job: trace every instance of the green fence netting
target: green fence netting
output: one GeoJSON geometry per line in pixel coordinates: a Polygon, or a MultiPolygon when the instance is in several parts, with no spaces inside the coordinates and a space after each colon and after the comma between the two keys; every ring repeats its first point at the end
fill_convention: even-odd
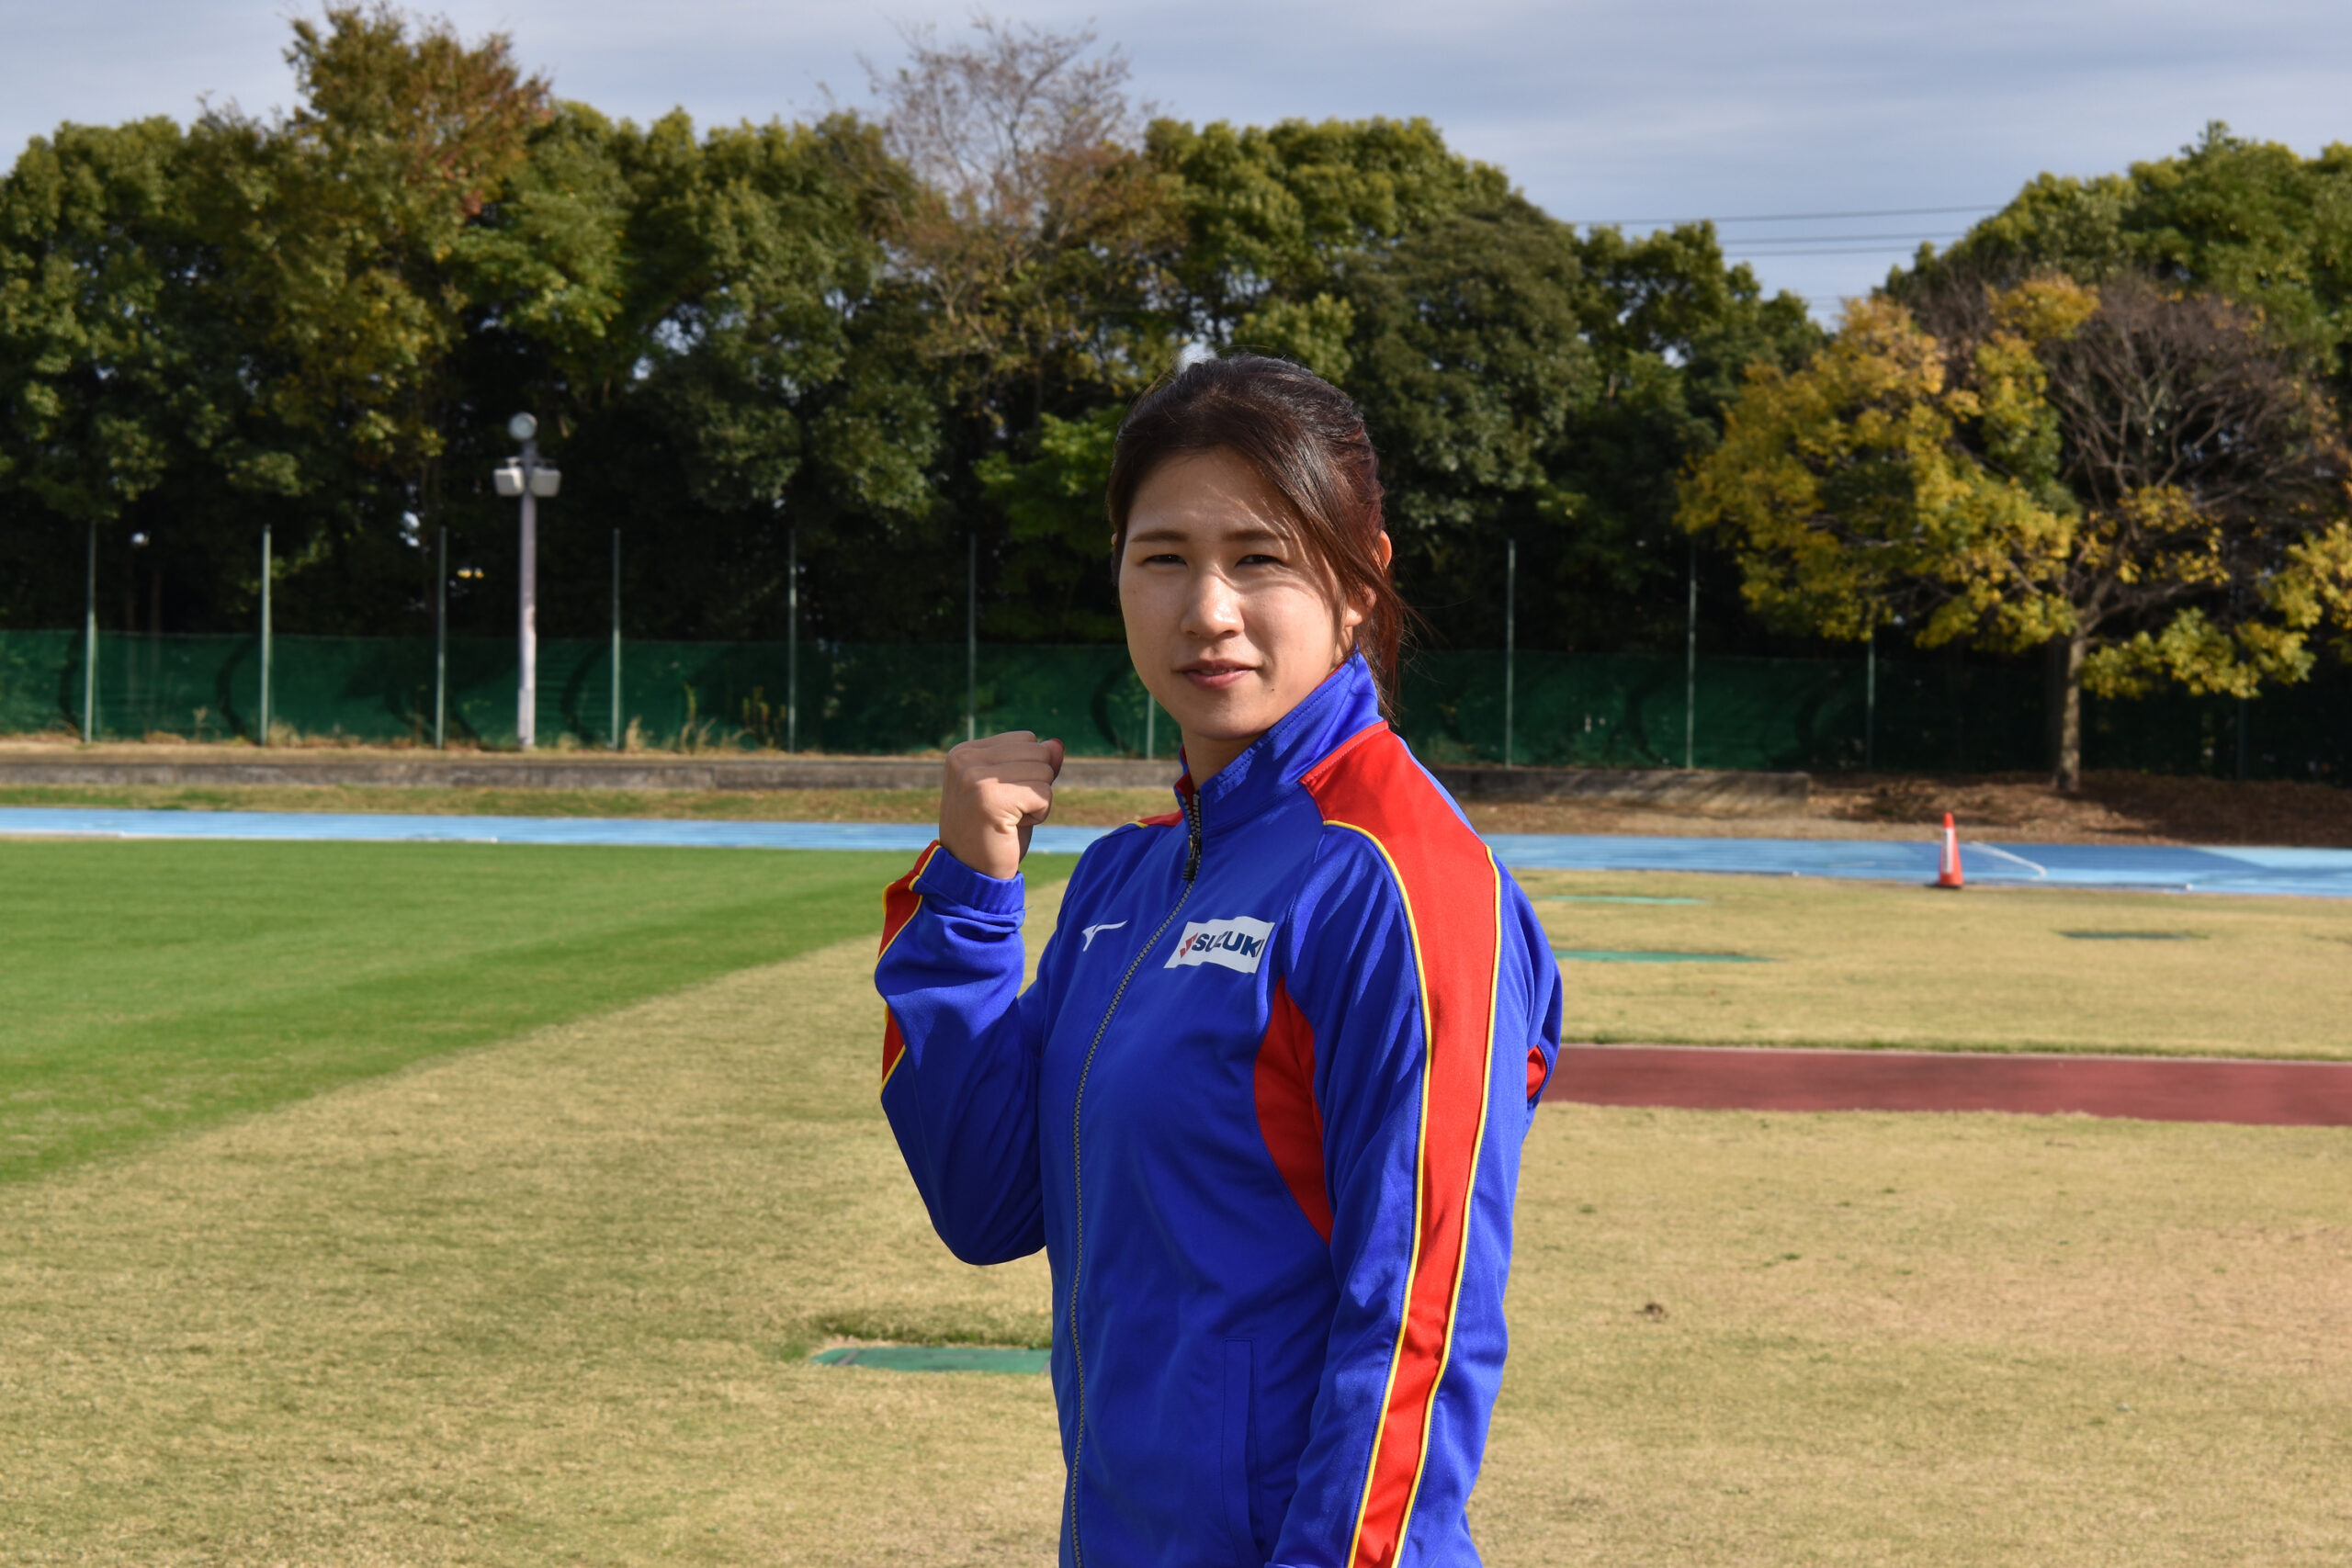
{"type": "MultiPolygon", "coordinates": [[[[784,643],[641,642],[624,645],[618,731],[634,745],[670,749],[779,747],[786,742],[794,658],[784,643]]],[[[801,750],[868,754],[937,750],[964,738],[967,710],[966,649],[960,645],[802,645],[797,653],[801,750]]],[[[261,649],[257,637],[100,635],[94,725],[100,739],[257,738],[261,649]]],[[[280,636],[273,639],[271,722],[277,738],[423,742],[433,735],[435,650],[429,639],[280,636]]],[[[1086,755],[1170,754],[1175,739],[1163,716],[1152,724],[1123,647],[989,647],[978,650],[978,715],[986,730],[1024,727],[1068,737],[1072,751],[1086,755]]],[[[0,631],[0,733],[79,732],[84,704],[85,647],[80,633],[0,631]]],[[[536,726],[540,740],[603,747],[616,737],[610,643],[596,639],[545,639],[539,644],[536,726]]],[[[516,651],[513,639],[451,637],[447,651],[446,733],[453,741],[510,747],[516,738],[516,651]]]]}
{"type": "MultiPolygon", "coordinates": [[[[1947,660],[1879,660],[1872,704],[1865,661],[1706,657],[1698,661],[1693,705],[1680,657],[1523,652],[1512,670],[1511,761],[1636,768],[1683,765],[1705,768],[1853,771],[1871,755],[1884,771],[2030,772],[2047,766],[2047,691],[2039,670],[1947,660]]],[[[611,645],[593,638],[542,641],[537,728],[542,742],[606,747],[617,730],[634,745],[677,750],[775,748],[786,744],[793,683],[793,653],[784,643],[626,643],[618,715],[613,710],[611,645]]],[[[2250,776],[2352,780],[2352,675],[2332,666],[2316,680],[2247,702],[2177,695],[2086,704],[2086,765],[2229,776],[2238,772],[2242,732],[2250,776]]],[[[816,752],[882,754],[940,750],[967,729],[966,649],[960,645],[805,643],[797,649],[798,748],[816,752]]],[[[1078,756],[1171,754],[1173,727],[1148,705],[1120,646],[987,646],[978,649],[977,726],[982,733],[1018,728],[1059,736],[1078,756]]],[[[431,638],[284,637],[274,639],[272,719],[280,738],[423,743],[432,737],[435,655],[431,638]]],[[[255,637],[101,635],[94,716],[101,739],[254,737],[258,719],[259,644],[255,637]]],[[[1399,697],[1399,724],[1421,755],[1440,762],[1502,760],[1505,677],[1500,651],[1427,649],[1411,659],[1399,697]]],[[[85,643],[76,632],[0,632],[0,733],[75,732],[82,719],[85,643]]],[[[447,648],[447,729],[451,740],[497,747],[514,743],[515,647],[510,638],[451,638],[447,648]]]]}

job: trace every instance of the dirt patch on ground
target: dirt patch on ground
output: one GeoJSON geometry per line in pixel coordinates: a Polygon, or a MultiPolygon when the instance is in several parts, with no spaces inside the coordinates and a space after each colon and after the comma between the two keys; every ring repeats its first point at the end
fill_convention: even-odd
{"type": "Polygon", "coordinates": [[[1936,826],[1946,810],[1978,831],[1996,830],[2023,839],[2352,846],[2352,791],[2294,781],[2239,782],[2122,773],[2094,773],[2077,795],[2062,795],[2039,776],[2016,774],[1947,778],[1854,776],[1815,779],[1813,813],[1837,820],[1936,826]]]}

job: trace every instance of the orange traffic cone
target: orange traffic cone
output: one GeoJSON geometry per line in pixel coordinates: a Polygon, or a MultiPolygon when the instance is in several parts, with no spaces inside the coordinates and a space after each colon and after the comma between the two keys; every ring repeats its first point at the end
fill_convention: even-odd
{"type": "Polygon", "coordinates": [[[1933,886],[1956,890],[1964,887],[1964,883],[1953,816],[1948,812],[1944,815],[1944,842],[1939,877],[1933,886]]]}

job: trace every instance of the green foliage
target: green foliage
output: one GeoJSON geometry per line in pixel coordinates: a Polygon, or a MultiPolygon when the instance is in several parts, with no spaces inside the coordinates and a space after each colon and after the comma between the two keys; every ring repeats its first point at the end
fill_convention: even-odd
{"type": "Polygon", "coordinates": [[[288,56],[304,101],[294,112],[266,125],[226,111],[210,117],[209,134],[242,152],[234,198],[218,193],[215,231],[245,297],[261,309],[259,345],[279,363],[270,394],[276,412],[294,424],[339,434],[361,462],[413,475],[443,449],[441,371],[467,327],[466,231],[525,158],[529,131],[549,113],[545,82],[522,76],[502,35],[469,49],[443,24],[411,29],[395,11],[330,7],[324,27],[300,19],[288,56]]]}
{"type": "MultiPolygon", "coordinates": [[[[2251,695],[2265,682],[2300,681],[2311,671],[2312,632],[2327,618],[2352,628],[2352,522],[2346,522],[2341,437],[2332,412],[2286,368],[2255,321],[2212,299],[2156,293],[2123,276],[2100,292],[2059,277],[2041,277],[1990,298],[1974,325],[1940,341],[1892,299],[1858,302],[1829,348],[1796,373],[1758,367],[1730,413],[1724,442],[1695,468],[1684,491],[1684,525],[1726,538],[1739,557],[1747,603],[1771,624],[1848,640],[1902,625],[1921,647],[1962,642],[2011,652],[2057,643],[2068,688],[2127,696],[2171,681],[2194,693],[2251,695]]],[[[2058,773],[2070,786],[2079,775],[2079,703],[2070,695],[2062,723],[2058,773]]]]}
{"type": "Polygon", "coordinates": [[[1413,545],[1424,535],[1464,532],[1496,508],[1542,490],[1549,479],[1545,460],[1577,409],[1594,396],[1594,366],[1579,330],[1580,273],[1571,233],[1522,200],[1509,197],[1494,206],[1460,212],[1356,261],[1344,275],[1355,304],[1357,374],[1350,378],[1380,441],[1393,495],[1391,526],[1413,545]]]}
{"type": "Polygon", "coordinates": [[[171,318],[170,262],[188,243],[187,213],[174,177],[184,142],[173,123],[157,118],[114,129],[65,126],[54,140],[34,141],[0,190],[0,333],[11,390],[8,448],[0,458],[2,475],[62,516],[77,522],[111,521],[161,482],[171,462],[179,381],[188,367],[185,324],[171,318]]]}
{"type": "MultiPolygon", "coordinates": [[[[1750,365],[1792,369],[1817,351],[1825,336],[1793,295],[1766,296],[1750,267],[1726,265],[1713,226],[1699,223],[1628,240],[1613,229],[1594,230],[1577,242],[1585,285],[1580,310],[1598,381],[1594,397],[1570,423],[1552,464],[1561,492],[1561,525],[1540,541],[1557,559],[1548,598],[1534,601],[1539,626],[1548,621],[1564,646],[1616,647],[1668,644],[1681,635],[1684,536],[1674,522],[1677,478],[1717,443],[1725,410],[1750,365]]],[[[1702,615],[1717,628],[1737,615],[1712,574],[1702,615]]]]}
{"type": "Polygon", "coordinates": [[[98,527],[102,620],[127,629],[227,629],[254,614],[258,527],[275,530],[279,626],[289,632],[404,634],[430,624],[437,530],[448,531],[452,629],[492,636],[512,624],[514,510],[490,492],[508,413],[530,409],[565,489],[541,513],[540,624],[556,636],[603,626],[614,530],[620,530],[630,636],[779,637],[797,547],[803,634],[827,638],[947,638],[962,632],[964,539],[978,537],[987,635],[1043,641],[1112,638],[1119,627],[1098,497],[1117,419],[1187,342],[1283,355],[1334,378],[1360,401],[1383,450],[1405,584],[1447,642],[1494,641],[1505,537],[1518,538],[1528,641],[1623,646],[1680,628],[1672,475],[1713,442],[1729,389],[1750,360],[1793,363],[1815,337],[1795,299],[1768,300],[1702,226],[1635,240],[1558,225],[1420,119],[1141,126],[1125,95],[1125,65],[1091,39],[983,20],[959,42],[914,37],[905,68],[876,77],[880,115],[697,129],[681,113],[639,127],[556,98],[496,35],[472,41],[387,6],[339,5],[292,29],[293,108],[61,131],[28,148],[0,194],[0,623],[64,626],[80,618],[80,529],[98,527]]]}
{"type": "Polygon", "coordinates": [[[2308,160],[2283,144],[2246,141],[2216,121],[2176,156],[2133,164],[2127,175],[2082,179],[2041,175],[2000,212],[1976,225],[1944,255],[1928,253],[1890,279],[1891,291],[1911,302],[1959,278],[2006,287],[2037,273],[2056,272],[2095,285],[2129,271],[2143,272],[2184,289],[2219,294],[2258,310],[2273,333],[2319,356],[2339,393],[2352,390],[2352,146],[2334,143],[2308,160]]]}
{"type": "Polygon", "coordinates": [[[1428,122],[1376,119],[1251,129],[1158,122],[1148,135],[1151,154],[1176,183],[1187,240],[1170,271],[1188,335],[1216,347],[1283,354],[1332,378],[1358,400],[1382,453],[1403,586],[1441,642],[1472,645],[1498,640],[1506,536],[1520,541],[1521,637],[1536,646],[1637,646],[1680,634],[1680,556],[1673,478],[1714,441],[1723,408],[1750,362],[1795,365],[1821,340],[1797,299],[1766,299],[1748,268],[1726,266],[1711,227],[1701,224],[1632,240],[1608,229],[1579,236],[1512,192],[1501,172],[1454,154],[1428,122]]]}
{"type": "Polygon", "coordinates": [[[213,237],[211,187],[220,148],[205,126],[187,135],[161,118],[114,128],[68,127],[31,143],[0,186],[0,500],[9,525],[0,532],[0,618],[69,623],[46,607],[80,602],[83,529],[96,526],[112,546],[103,591],[119,585],[127,601],[137,588],[119,547],[132,534],[152,536],[140,576],[170,574],[207,611],[240,604],[257,581],[251,532],[230,522],[271,517],[273,504],[316,487],[328,465],[269,413],[265,365],[241,329],[244,294],[213,237]]]}
{"type": "MultiPolygon", "coordinates": [[[[1223,121],[1198,129],[1167,118],[1152,124],[1146,138],[1148,157],[1171,183],[1183,226],[1183,244],[1170,268],[1185,326],[1215,347],[1277,349],[1317,342],[1327,350],[1337,346],[1338,298],[1329,291],[1335,275],[1351,260],[1439,223],[1467,208],[1493,205],[1510,194],[1501,171],[1453,153],[1430,121],[1375,118],[1363,121],[1286,121],[1271,128],[1236,128],[1223,121]]],[[[1341,373],[1328,361],[1319,373],[1341,373]]]]}
{"type": "MultiPolygon", "coordinates": [[[[1738,550],[1748,604],[1767,620],[1792,629],[1855,641],[1898,619],[1926,617],[1915,638],[1926,648],[1973,636],[2004,649],[2039,645],[2067,623],[2049,585],[2062,570],[2078,508],[2052,490],[2056,463],[2033,429],[2044,378],[2029,343],[2014,333],[1996,333],[1980,352],[1981,384],[1954,386],[1940,344],[1891,301],[1867,300],[1855,305],[1834,343],[1796,373],[1759,369],[1731,412],[1724,442],[1690,477],[1682,516],[1689,528],[1723,531],[1738,550]],[[1962,425],[1975,422],[1991,433],[1984,445],[2014,461],[1973,453],[1962,443],[1962,425]]],[[[2087,295],[2070,288],[2071,321],[2053,307],[2052,330],[2071,330],[2089,309],[2087,295]]]]}
{"type": "Polygon", "coordinates": [[[1002,451],[988,454],[975,468],[983,491],[1010,525],[1002,600],[989,617],[991,634],[1029,639],[1049,636],[1056,626],[1066,626],[1093,641],[1120,641],[1123,627],[1116,615],[1088,608],[1080,593],[1088,580],[1107,578],[1111,570],[1106,543],[1111,530],[1104,505],[1116,433],[1124,410],[1114,404],[1072,421],[1044,413],[1031,437],[1035,455],[1022,461],[1002,451]]]}

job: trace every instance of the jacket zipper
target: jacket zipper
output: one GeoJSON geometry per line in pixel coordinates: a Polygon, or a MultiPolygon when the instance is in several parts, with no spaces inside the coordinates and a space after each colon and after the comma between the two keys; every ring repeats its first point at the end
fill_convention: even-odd
{"type": "Polygon", "coordinates": [[[1083,1553],[1079,1536],[1076,1479],[1082,1458],[1086,1426],[1085,1373],[1078,1325],[1078,1299],[1083,1262],[1082,1167],[1080,1131],[1084,1092],[1096,1051],[1127,988],[1148,955],[1184,906],[1194,885],[1202,856],[1202,829],[1197,795],[1186,793],[1182,797],[1187,832],[1186,856],[1180,896],[1148,940],[1136,952],[1098,1024],[1083,1060],[1073,1104],[1072,1125],[1073,1186],[1073,1259],[1067,1318],[1077,1382],[1077,1428],[1067,1486],[1069,1529],[1074,1561],[1082,1566],[1083,1553]]]}

